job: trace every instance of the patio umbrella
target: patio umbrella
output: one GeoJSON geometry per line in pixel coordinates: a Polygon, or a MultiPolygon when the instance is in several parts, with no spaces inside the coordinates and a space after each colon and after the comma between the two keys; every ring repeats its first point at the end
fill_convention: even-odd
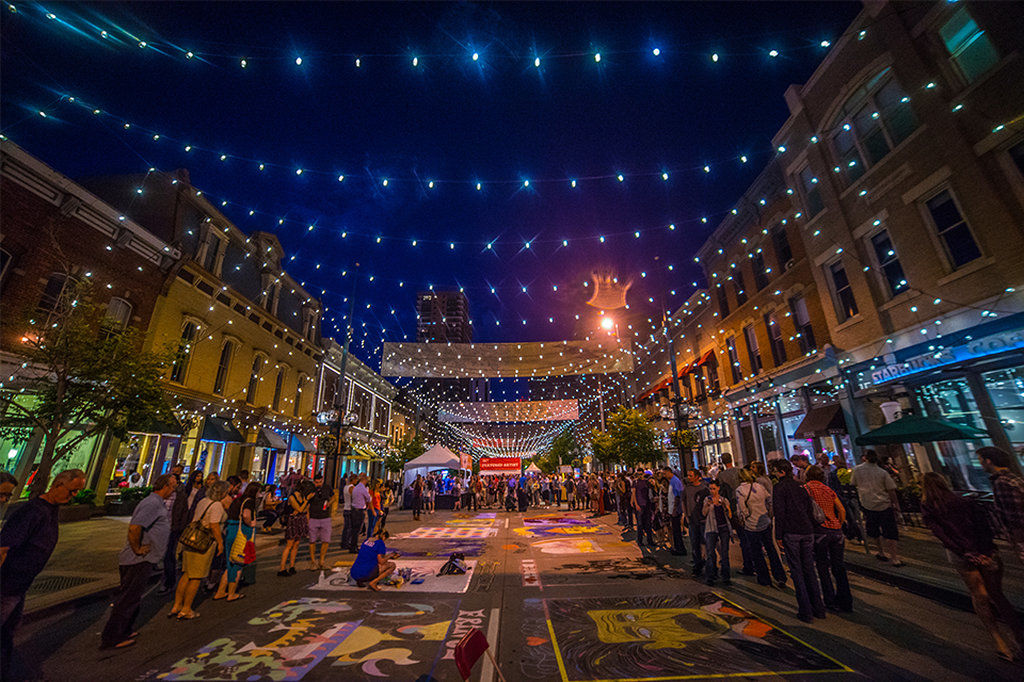
{"type": "Polygon", "coordinates": [[[858,446],[907,443],[918,443],[938,441],[988,438],[988,432],[974,427],[926,417],[909,415],[856,437],[855,441],[858,446]]]}

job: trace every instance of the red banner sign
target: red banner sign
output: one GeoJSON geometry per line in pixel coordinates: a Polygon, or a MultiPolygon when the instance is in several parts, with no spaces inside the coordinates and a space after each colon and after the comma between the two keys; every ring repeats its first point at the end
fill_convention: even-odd
{"type": "Polygon", "coordinates": [[[483,457],[479,459],[480,471],[481,474],[515,474],[517,475],[521,473],[521,458],[517,457],[488,458],[483,457]]]}

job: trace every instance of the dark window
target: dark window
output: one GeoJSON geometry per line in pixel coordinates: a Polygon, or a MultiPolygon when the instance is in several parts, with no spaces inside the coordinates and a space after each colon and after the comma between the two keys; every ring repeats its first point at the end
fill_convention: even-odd
{"type": "Polygon", "coordinates": [[[251,372],[246,392],[246,403],[254,405],[257,395],[258,387],[261,379],[260,375],[262,370],[264,360],[262,356],[256,355],[253,361],[251,372]]]}
{"type": "Polygon", "coordinates": [[[753,325],[747,325],[743,331],[746,342],[748,353],[748,359],[751,366],[752,374],[757,374],[761,372],[762,368],[762,361],[759,352],[759,348],[755,330],[753,325]]]}
{"type": "Polygon", "coordinates": [[[703,368],[706,373],[708,389],[711,397],[717,397],[720,392],[720,386],[718,374],[718,362],[715,353],[712,353],[704,364],[703,368]]]}
{"type": "Polygon", "coordinates": [[[12,259],[11,253],[4,249],[0,248],[0,286],[5,279],[7,271],[12,259]]]}
{"type": "Polygon", "coordinates": [[[720,286],[717,289],[717,296],[721,318],[727,317],[730,313],[729,304],[727,294],[725,289],[720,286]]]}
{"type": "Polygon", "coordinates": [[[793,259],[792,249],[791,248],[785,226],[780,224],[775,226],[771,232],[771,238],[778,264],[781,270],[785,270],[787,263],[793,259]]]}
{"type": "Polygon", "coordinates": [[[968,226],[951,194],[947,189],[927,201],[926,205],[952,264],[954,268],[958,268],[980,257],[981,252],[968,226]]]}
{"type": "Polygon", "coordinates": [[[1020,174],[1024,177],[1024,140],[1022,140],[1008,150],[1011,158],[1020,174]]]}
{"type": "Polygon", "coordinates": [[[191,356],[192,349],[198,329],[198,325],[188,320],[183,326],[178,348],[171,370],[170,380],[177,383],[184,383],[191,356]]]}
{"type": "Polygon", "coordinates": [[[285,368],[279,368],[276,379],[272,404],[272,408],[275,412],[279,410],[280,401],[285,373],[285,368]]]}
{"type": "Polygon", "coordinates": [[[784,341],[780,324],[776,318],[775,314],[764,315],[764,319],[768,333],[770,344],[770,348],[774,364],[776,367],[786,362],[786,355],[784,341]]]}
{"type": "Polygon", "coordinates": [[[759,249],[751,258],[755,285],[758,291],[765,288],[768,284],[769,280],[768,274],[763,254],[759,249]]]}
{"type": "Polygon", "coordinates": [[[742,306],[748,299],[741,270],[737,269],[733,271],[733,286],[737,301],[737,306],[742,306]]]}
{"type": "Polygon", "coordinates": [[[45,316],[48,320],[54,313],[61,312],[65,309],[67,304],[66,295],[70,286],[76,283],[74,279],[63,273],[52,273],[45,286],[37,308],[38,312],[45,316]]]}
{"type": "MultiPolygon", "coordinates": [[[[299,415],[301,404],[302,394],[306,380],[305,376],[299,375],[297,382],[296,394],[292,412],[293,416],[298,417],[299,415]]],[[[344,414],[343,410],[340,413],[342,417],[344,414]]]]}
{"type": "Polygon", "coordinates": [[[805,167],[799,174],[799,177],[804,200],[806,212],[806,217],[808,220],[814,217],[824,208],[820,193],[818,178],[813,175],[813,173],[809,167],[805,167]]]}
{"type": "Polygon", "coordinates": [[[804,354],[816,349],[816,343],[805,299],[802,295],[789,300],[789,304],[793,319],[797,337],[801,350],[804,354]]]}
{"type": "Polygon", "coordinates": [[[883,230],[871,237],[871,243],[884,280],[888,288],[890,298],[908,289],[909,286],[902,267],[887,231],[883,230]]]}
{"type": "Polygon", "coordinates": [[[726,343],[731,372],[732,380],[734,384],[740,382],[741,378],[741,372],[735,340],[734,338],[729,338],[726,343]]]}
{"type": "Polygon", "coordinates": [[[842,261],[838,260],[827,267],[832,281],[837,316],[840,322],[844,321],[857,314],[858,310],[854,294],[842,261]]]}
{"type": "Polygon", "coordinates": [[[965,7],[961,7],[940,29],[940,34],[953,62],[967,83],[971,83],[998,62],[998,55],[992,43],[965,7]]]}
{"type": "Polygon", "coordinates": [[[203,255],[202,266],[206,271],[216,275],[215,269],[221,242],[219,238],[215,236],[211,227],[207,235],[205,251],[203,255]]]}
{"type": "Polygon", "coordinates": [[[233,353],[234,344],[230,341],[223,344],[219,360],[213,389],[213,393],[217,395],[223,395],[233,353]]]}

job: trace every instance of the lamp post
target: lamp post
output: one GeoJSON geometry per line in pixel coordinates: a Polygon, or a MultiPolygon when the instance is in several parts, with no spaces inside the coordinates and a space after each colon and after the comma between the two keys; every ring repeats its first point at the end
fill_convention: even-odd
{"type": "Polygon", "coordinates": [[[684,478],[687,470],[687,460],[689,456],[689,448],[685,448],[685,455],[682,440],[682,431],[688,428],[687,421],[688,417],[683,414],[681,409],[682,397],[678,373],[678,365],[674,341],[669,330],[669,317],[666,310],[663,314],[663,327],[665,331],[665,337],[669,345],[673,391],[674,395],[672,402],[674,414],[677,447],[679,451],[680,467],[684,478]]]}

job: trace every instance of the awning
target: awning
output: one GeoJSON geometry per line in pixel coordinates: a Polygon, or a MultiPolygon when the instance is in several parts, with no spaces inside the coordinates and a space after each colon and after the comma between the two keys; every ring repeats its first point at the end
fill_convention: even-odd
{"type": "Polygon", "coordinates": [[[183,427],[173,414],[165,415],[151,415],[142,421],[137,423],[132,423],[128,425],[128,431],[134,433],[168,435],[181,436],[184,432],[183,427]]]}
{"type": "Polygon", "coordinates": [[[919,443],[939,441],[988,438],[988,432],[971,426],[930,418],[908,415],[857,437],[855,441],[857,445],[873,445],[907,443],[919,443]]]}
{"type": "Polygon", "coordinates": [[[291,436],[289,450],[296,451],[315,452],[316,448],[311,443],[309,439],[294,432],[291,436]]]}
{"type": "Polygon", "coordinates": [[[806,415],[794,433],[794,437],[803,439],[847,433],[846,423],[840,405],[834,403],[828,405],[812,407],[806,415]]]}
{"type": "Polygon", "coordinates": [[[256,443],[257,446],[279,450],[288,450],[288,443],[277,433],[273,430],[266,427],[262,427],[258,435],[256,443]]]}
{"type": "Polygon", "coordinates": [[[241,434],[234,426],[230,420],[219,417],[205,417],[204,424],[200,440],[223,442],[231,442],[244,443],[245,439],[241,434]]]}
{"type": "MultiPolygon", "coordinates": [[[[672,382],[671,371],[666,376],[662,377],[659,381],[639,395],[635,399],[641,400],[667,387],[672,382]]],[[[693,361],[686,363],[679,367],[677,376],[680,378],[691,372],[699,363],[705,361],[708,355],[714,351],[710,351],[701,358],[695,358],[693,361]]]]}
{"type": "Polygon", "coordinates": [[[704,353],[692,366],[689,371],[691,371],[696,368],[704,365],[710,358],[715,352],[713,348],[704,353]]]}

